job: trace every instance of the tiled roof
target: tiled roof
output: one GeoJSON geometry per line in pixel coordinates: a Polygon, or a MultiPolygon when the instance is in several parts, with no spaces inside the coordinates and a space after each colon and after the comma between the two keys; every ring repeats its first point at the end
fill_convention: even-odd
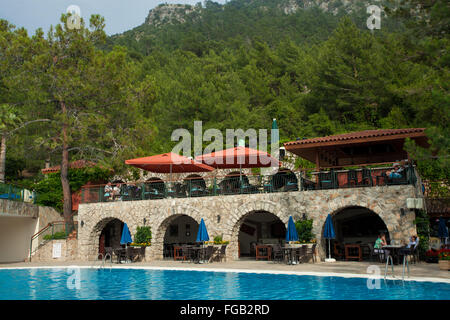
{"type": "MultiPolygon", "coordinates": [[[[84,160],[76,160],[78,161],[74,161],[69,164],[69,168],[74,169],[78,169],[88,167],[92,167],[96,166],[96,163],[90,161],[84,160]]],[[[54,173],[60,171],[61,166],[60,165],[48,168],[46,168],[41,170],[43,174],[54,173]]]]}
{"type": "Polygon", "coordinates": [[[284,146],[299,145],[312,144],[316,143],[333,142],[339,142],[357,139],[372,138],[378,137],[400,135],[405,134],[420,133],[424,133],[425,128],[407,128],[405,129],[391,129],[369,130],[349,133],[315,138],[294,141],[285,143],[284,146]]]}

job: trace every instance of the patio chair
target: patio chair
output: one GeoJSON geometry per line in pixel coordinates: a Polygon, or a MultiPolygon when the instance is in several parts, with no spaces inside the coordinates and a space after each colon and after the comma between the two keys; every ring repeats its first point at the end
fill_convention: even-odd
{"type": "Polygon", "coordinates": [[[373,257],[377,257],[380,263],[382,263],[383,259],[382,259],[383,254],[379,252],[376,252],[372,243],[369,243],[367,244],[370,250],[370,261],[373,261],[373,257]]]}
{"type": "Polygon", "coordinates": [[[206,248],[205,261],[206,259],[209,263],[213,259],[214,251],[218,249],[213,246],[209,246],[206,248]]]}
{"type": "Polygon", "coordinates": [[[299,263],[305,262],[302,260],[306,257],[307,251],[307,247],[306,245],[302,245],[301,247],[294,250],[294,255],[293,260],[299,263]]]}
{"type": "Polygon", "coordinates": [[[336,259],[342,259],[344,256],[343,249],[339,243],[338,242],[334,242],[333,254],[336,259]]]}
{"type": "Polygon", "coordinates": [[[182,246],[174,246],[174,261],[181,260],[185,261],[186,259],[185,253],[186,251],[183,252],[183,250],[182,246]]]}
{"type": "Polygon", "coordinates": [[[183,253],[181,253],[184,258],[183,261],[190,261],[189,252],[190,254],[189,246],[185,244],[181,245],[181,252],[183,253]]]}
{"type": "Polygon", "coordinates": [[[298,188],[298,184],[294,181],[289,181],[289,179],[286,183],[285,188],[284,186],[284,190],[285,192],[292,191],[296,191],[300,190],[298,188]]]}
{"type": "Polygon", "coordinates": [[[316,186],[316,184],[314,182],[302,177],[301,178],[301,191],[315,190],[316,186]]]}
{"type": "Polygon", "coordinates": [[[378,175],[374,178],[376,178],[376,184],[377,186],[386,185],[388,180],[388,178],[386,174],[387,173],[383,171],[380,175],[378,175]],[[383,183],[383,184],[380,183],[380,179],[382,179],[383,183]]]}
{"type": "Polygon", "coordinates": [[[135,262],[134,261],[137,255],[135,249],[136,248],[128,247],[126,249],[126,260],[131,262],[135,262]]]}
{"type": "Polygon", "coordinates": [[[312,247],[307,247],[307,249],[305,255],[307,257],[311,257],[314,264],[316,260],[316,244],[313,244],[312,247]]]}
{"type": "Polygon", "coordinates": [[[371,170],[367,168],[363,168],[362,171],[362,176],[361,185],[367,186],[371,186],[373,185],[373,181],[371,173],[371,170]]]}
{"type": "Polygon", "coordinates": [[[357,172],[356,170],[349,170],[347,173],[347,184],[350,188],[351,184],[352,182],[354,186],[356,186],[358,185],[358,181],[357,172]]]}
{"type": "Polygon", "coordinates": [[[267,182],[266,183],[265,182],[263,186],[264,188],[264,192],[266,193],[270,193],[274,192],[274,185],[273,180],[274,180],[273,176],[270,176],[267,182]]]}
{"type": "Polygon", "coordinates": [[[127,259],[127,254],[126,250],[123,249],[125,248],[119,247],[118,248],[114,248],[113,250],[117,258],[117,263],[122,263],[120,262],[127,259]]]}
{"type": "Polygon", "coordinates": [[[245,181],[242,181],[240,185],[241,193],[246,194],[258,193],[258,188],[256,186],[252,185],[245,181]]]}
{"type": "Polygon", "coordinates": [[[404,185],[408,184],[411,176],[411,170],[413,170],[413,167],[409,166],[408,166],[404,168],[404,170],[400,173],[401,177],[399,178],[392,178],[386,177],[386,185],[404,185]]]}
{"type": "Polygon", "coordinates": [[[414,247],[410,248],[404,248],[400,249],[399,254],[403,256],[409,256],[411,257],[411,261],[415,264],[419,261],[419,252],[418,248],[419,244],[419,238],[417,238],[417,241],[414,247]]]}
{"type": "Polygon", "coordinates": [[[282,249],[280,244],[279,244],[272,246],[273,250],[272,249],[273,256],[273,260],[275,264],[275,262],[279,262],[281,263],[284,259],[284,253],[282,249]]]}
{"type": "Polygon", "coordinates": [[[336,188],[336,182],[337,180],[335,176],[335,172],[332,170],[328,171],[330,172],[319,172],[319,183],[320,189],[331,189],[336,188]]]}
{"type": "Polygon", "coordinates": [[[220,249],[218,254],[218,258],[220,262],[224,260],[226,261],[226,249],[227,245],[222,245],[220,249]]]}

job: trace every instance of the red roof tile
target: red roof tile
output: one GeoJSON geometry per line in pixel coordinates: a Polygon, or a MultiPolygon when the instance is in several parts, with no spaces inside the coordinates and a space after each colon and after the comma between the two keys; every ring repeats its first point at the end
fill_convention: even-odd
{"type": "MultiPolygon", "coordinates": [[[[88,167],[92,167],[96,166],[96,163],[90,161],[84,160],[76,160],[78,161],[74,161],[69,164],[69,168],[74,169],[78,169],[88,167]]],[[[43,174],[54,173],[60,171],[61,166],[60,165],[52,167],[43,169],[41,169],[41,170],[43,174]]]]}
{"type": "Polygon", "coordinates": [[[299,145],[310,144],[328,142],[337,142],[356,139],[369,138],[379,137],[386,136],[386,137],[391,136],[403,134],[420,133],[424,133],[425,128],[408,128],[404,129],[391,129],[369,130],[349,133],[329,136],[294,141],[285,143],[284,146],[299,145]]]}

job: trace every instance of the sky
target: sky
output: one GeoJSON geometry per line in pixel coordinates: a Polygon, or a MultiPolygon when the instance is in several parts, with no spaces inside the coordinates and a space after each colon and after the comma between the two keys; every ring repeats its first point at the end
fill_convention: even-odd
{"type": "MultiPolygon", "coordinates": [[[[81,16],[85,21],[89,21],[91,14],[99,14],[105,18],[105,32],[109,35],[120,33],[138,26],[144,23],[150,9],[151,9],[162,3],[175,3],[189,4],[194,5],[202,0],[0,0],[0,19],[6,19],[17,27],[25,27],[29,34],[34,34],[35,30],[41,26],[45,34],[51,25],[55,25],[59,23],[61,14],[66,12],[67,8],[71,5],[75,5],[79,7],[81,11],[81,16]]],[[[224,3],[224,0],[215,0],[215,2],[224,3]]]]}

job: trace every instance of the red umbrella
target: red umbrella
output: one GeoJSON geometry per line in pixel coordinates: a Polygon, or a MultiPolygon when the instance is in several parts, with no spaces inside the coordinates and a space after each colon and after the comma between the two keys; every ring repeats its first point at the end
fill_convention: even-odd
{"type": "Polygon", "coordinates": [[[124,162],[129,165],[149,171],[159,173],[173,173],[196,172],[205,172],[214,170],[214,168],[209,166],[193,160],[189,158],[170,152],[158,155],[127,160],[124,162]]]}
{"type": "Polygon", "coordinates": [[[280,162],[276,159],[272,157],[269,153],[246,147],[240,146],[198,156],[195,159],[216,168],[250,168],[280,166],[280,162]]]}

